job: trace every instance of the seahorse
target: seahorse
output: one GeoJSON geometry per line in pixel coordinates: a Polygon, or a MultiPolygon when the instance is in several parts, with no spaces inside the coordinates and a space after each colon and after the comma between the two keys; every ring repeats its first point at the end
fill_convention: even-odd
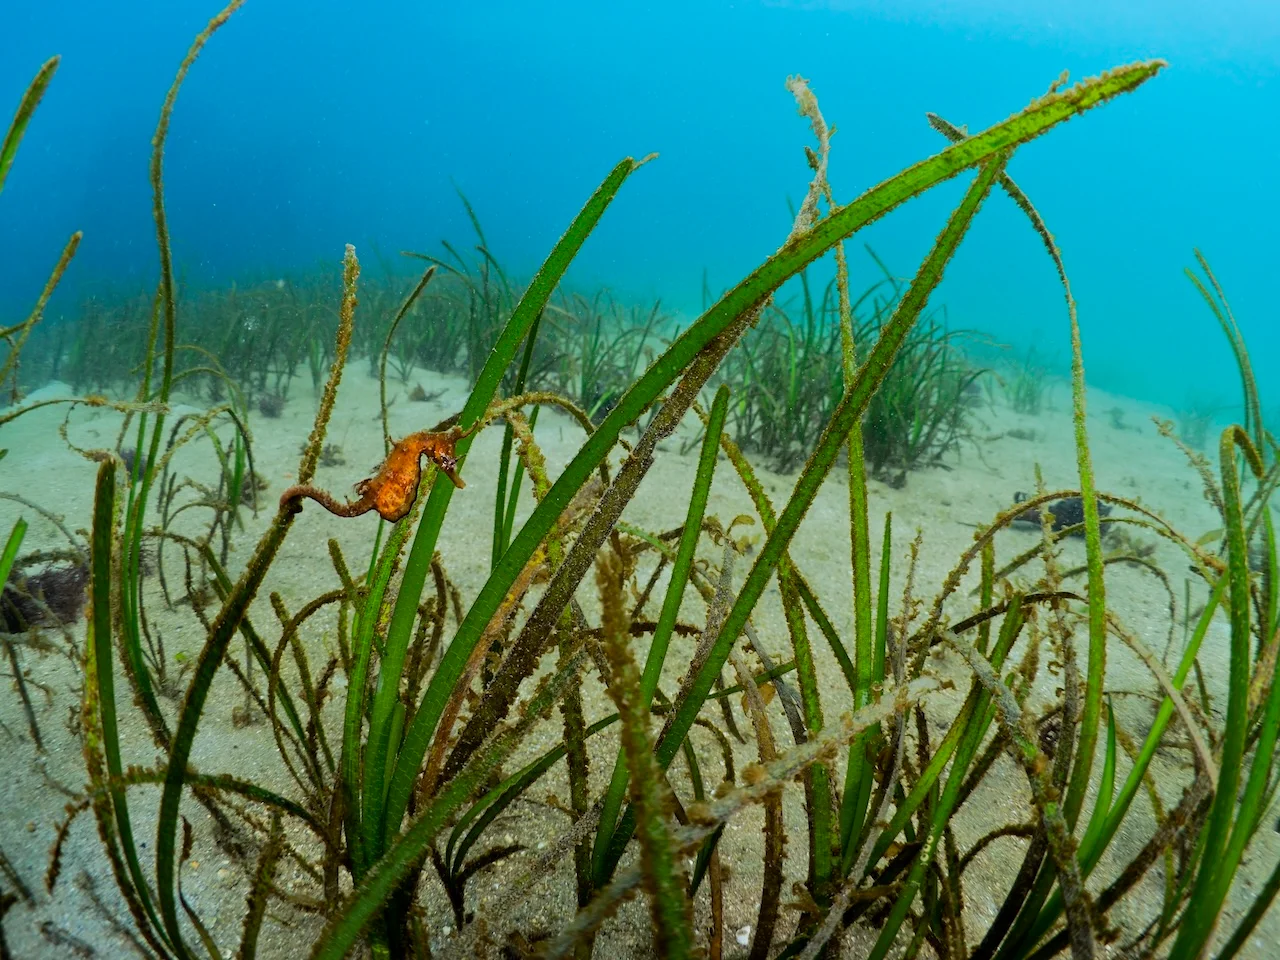
{"type": "Polygon", "coordinates": [[[345,517],[357,517],[374,509],[385,521],[394,522],[406,517],[413,508],[421,477],[421,458],[424,454],[461,490],[466,484],[457,472],[456,443],[468,434],[457,426],[444,431],[422,431],[410,434],[396,443],[374,476],[360,481],[354,488],[360,499],[346,502],[339,501],[329,493],[309,484],[300,484],[289,487],[280,495],[281,510],[300,510],[302,498],[312,499],[334,515],[345,517]]]}

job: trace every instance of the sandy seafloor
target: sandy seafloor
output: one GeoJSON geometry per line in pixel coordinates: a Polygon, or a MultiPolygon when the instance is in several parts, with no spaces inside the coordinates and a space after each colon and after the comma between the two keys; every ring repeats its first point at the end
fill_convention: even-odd
{"type": "MultiPolygon", "coordinates": [[[[9,911],[3,928],[16,958],[73,957],[80,948],[54,931],[65,931],[100,957],[137,955],[91,905],[80,875],[87,872],[108,909],[125,918],[90,815],[81,816],[70,833],[57,893],[48,897],[43,884],[48,852],[68,796],[85,782],[80,742],[68,730],[80,678],[67,657],[21,649],[25,670],[48,694],[32,688],[48,754],[37,757],[12,683],[6,679],[0,711],[0,844],[35,897],[9,911]]],[[[877,564],[885,511],[893,510],[894,613],[898,606],[910,541],[923,531],[916,593],[927,603],[972,537],[1022,490],[1034,489],[1037,462],[1050,490],[1077,485],[1067,386],[1056,382],[1041,416],[1017,415],[997,400],[978,409],[971,442],[937,466],[911,475],[904,490],[871,482],[872,561],[877,564]],[[1034,440],[1009,437],[1013,429],[1033,432],[1034,440]]],[[[1143,501],[1193,539],[1220,525],[1196,475],[1173,444],[1158,435],[1149,417],[1171,413],[1094,391],[1089,398],[1090,441],[1099,488],[1143,501]],[[1120,429],[1109,410],[1123,409],[1120,429]]],[[[471,903],[499,941],[505,932],[558,929],[573,912],[571,860],[496,916],[485,905],[569,822],[556,797],[568,802],[563,763],[490,828],[488,843],[523,843],[530,849],[477,876],[468,887],[471,903]]],[[[96,465],[69,449],[57,433],[68,408],[60,404],[34,412],[0,429],[0,445],[10,450],[0,467],[0,489],[21,494],[63,517],[74,531],[88,528],[96,465]]],[[[280,632],[266,597],[276,590],[290,611],[338,584],[325,543],[336,537],[354,571],[365,568],[377,518],[337,519],[309,503],[284,544],[250,616],[271,645],[280,632]]],[[[493,428],[480,436],[463,471],[469,486],[454,499],[439,545],[448,574],[468,603],[488,574],[496,456],[501,433],[493,428]]],[[[791,550],[845,638],[852,635],[847,486],[842,465],[828,479],[791,550]]],[[[227,772],[290,791],[268,724],[236,727],[231,714],[244,698],[224,669],[208,703],[191,762],[204,773],[227,772]]],[[[214,843],[208,815],[188,794],[182,810],[195,827],[195,854],[182,873],[182,889],[228,957],[237,945],[252,860],[233,861],[214,843]]],[[[309,433],[317,399],[309,380],[296,379],[281,419],[251,418],[257,468],[268,483],[264,507],[236,539],[230,565],[238,572],[297,467],[299,446],[309,433]]],[[[316,483],[342,496],[382,458],[377,386],[364,359],[349,364],[328,438],[342,447],[346,464],[320,468],[316,483]]],[[[762,817],[757,807],[731,822],[719,847],[727,871],[725,956],[740,956],[758,908],[762,817]]],[[[665,444],[625,519],[654,531],[681,524],[698,453],[681,454],[679,436],[665,444]]],[[[1140,569],[1112,565],[1107,574],[1109,607],[1156,652],[1163,651],[1170,627],[1169,595],[1157,579],[1140,569]]],[[[1026,776],[1003,757],[953,823],[961,852],[994,825],[1028,819],[1026,776]]],[[[1020,861],[1024,841],[1009,837],[990,845],[964,877],[969,940],[980,939],[1020,861]]],[[[403,385],[389,386],[392,435],[429,427],[461,407],[466,388],[462,378],[417,371],[411,381],[445,393],[430,403],[412,403],[403,385]]],[[[1148,672],[1120,641],[1111,640],[1107,678],[1120,722],[1138,740],[1153,716],[1148,700],[1119,691],[1153,691],[1148,672]]],[[[638,898],[626,904],[599,935],[598,957],[648,956],[652,952],[647,907],[638,898]]],[[[320,926],[319,918],[272,905],[260,945],[260,957],[300,957],[320,926]]],[[[187,606],[167,611],[152,581],[147,609],[171,659],[198,654],[204,633],[187,606]]],[[[1270,816],[1246,856],[1230,902],[1229,922],[1240,916],[1280,855],[1270,816]]],[[[1129,824],[1089,883],[1096,893],[1141,846],[1152,828],[1148,800],[1140,793],[1129,824]]],[[[805,871],[803,791],[794,784],[786,790],[787,868],[783,900],[805,871]]],[[[121,417],[114,412],[80,407],[71,414],[68,438],[82,447],[112,447],[121,417]]],[[[117,676],[126,765],[161,762],[130,700],[126,680],[117,676]]],[[[545,410],[536,431],[554,471],[574,452],[582,434],[569,419],[545,410]]],[[[441,888],[429,871],[423,885],[435,956],[448,956],[457,934],[441,888]]],[[[849,709],[849,701],[835,658],[812,630],[825,712],[830,719],[849,709]]],[[[753,511],[739,481],[722,459],[707,510],[725,520],[753,511]]],[[[781,661],[790,655],[776,586],[770,586],[753,617],[765,644],[781,661]]],[[[1131,904],[1112,912],[1112,922],[1129,934],[1158,903],[1163,867],[1157,863],[1131,904]]],[[[21,552],[58,547],[62,538],[47,520],[0,499],[0,530],[8,531],[20,512],[32,523],[21,552]]],[[[143,859],[150,861],[158,790],[142,786],[129,792],[143,859]]],[[[1202,658],[1211,691],[1221,691],[1227,659],[1227,626],[1218,618],[1205,642],[1202,658]]],[[[1152,768],[1166,804],[1176,803],[1187,776],[1181,752],[1163,751],[1152,768]]],[[[953,712],[969,681],[955,654],[939,657],[936,668],[960,687],[931,703],[933,718],[953,712]]],[[[609,777],[616,740],[612,730],[590,741],[592,790],[597,795],[609,777]]],[[[334,651],[333,620],[314,619],[302,634],[316,668],[334,651]]],[[[563,731],[557,710],[509,762],[507,770],[555,744],[563,731]]],[[[1178,597],[1179,618],[1188,563],[1176,549],[1162,542],[1154,554],[1178,597]]],[[[177,473],[210,480],[213,460],[203,440],[178,455],[177,473]]],[[[1280,912],[1271,911],[1245,951],[1253,957],[1271,957],[1280,938],[1280,912]]],[[[716,744],[695,729],[694,737],[710,790],[724,770],[716,744]]],[[[662,685],[672,693],[692,653],[692,641],[676,638],[662,685]]],[[[1036,533],[1010,530],[997,539],[998,565],[1035,544],[1036,533]]],[[[583,685],[588,721],[613,710],[595,675],[583,685]]],[[[341,674],[325,714],[333,743],[339,742],[344,688],[341,674]]],[[[795,479],[759,466],[761,477],[779,507],[795,479]]],[[[278,880],[319,896],[292,861],[285,860],[278,880]]],[[[972,611],[972,572],[949,611],[954,617],[972,611]]],[[[769,713],[779,745],[790,746],[790,734],[775,699],[769,713]]],[[[863,955],[871,940],[856,929],[845,936],[846,956],[863,955]]],[[[1083,564],[1083,543],[1072,540],[1062,550],[1063,570],[1083,564]]],[[[671,770],[676,790],[689,797],[688,774],[678,762],[671,770]]],[[[737,768],[757,758],[751,742],[735,746],[737,768]]],[[[790,935],[799,913],[784,908],[778,936],[790,935]]],[[[682,617],[702,623],[706,609],[689,598],[682,617]]],[[[696,922],[705,929],[708,912],[705,884],[698,898],[696,922]]],[[[1042,667],[1039,692],[1050,697],[1058,679],[1042,667]]],[[[55,382],[26,400],[71,394],[55,382]]],[[[176,550],[168,562],[173,589],[182,592],[176,550]]],[[[579,593],[593,611],[593,577],[579,593]]],[[[180,701],[163,701],[172,718],[180,701]]],[[[83,645],[82,621],[71,632],[83,645]]],[[[1173,650],[1182,644],[1178,619],[1173,650]]]]}

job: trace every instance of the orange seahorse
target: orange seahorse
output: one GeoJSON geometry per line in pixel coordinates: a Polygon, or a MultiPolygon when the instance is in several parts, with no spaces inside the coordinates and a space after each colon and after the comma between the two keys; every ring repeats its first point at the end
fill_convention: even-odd
{"type": "Polygon", "coordinates": [[[354,486],[359,499],[342,503],[327,492],[309,484],[294,485],[283,491],[280,500],[281,509],[300,510],[302,498],[310,498],[338,517],[355,517],[375,509],[383,519],[392,522],[402,519],[410,513],[416,498],[421,476],[421,458],[424,454],[460,489],[466,486],[457,471],[456,443],[468,434],[456,425],[445,431],[422,431],[408,435],[396,443],[374,476],[361,481],[354,486]]]}

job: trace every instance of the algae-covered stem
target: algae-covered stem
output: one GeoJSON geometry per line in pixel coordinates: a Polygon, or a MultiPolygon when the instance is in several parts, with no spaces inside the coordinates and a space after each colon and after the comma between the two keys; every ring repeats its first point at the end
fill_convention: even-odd
{"type": "MultiPolygon", "coordinates": [[[[158,819],[156,868],[158,893],[165,931],[183,956],[190,956],[181,940],[176,909],[175,863],[177,818],[187,763],[211,684],[232,637],[236,633],[293,521],[296,512],[282,507],[261,540],[241,577],[224,602],[209,631],[208,638],[199,658],[182,708],[169,759],[158,819]]],[[[300,480],[309,481],[315,471],[350,346],[356,301],[356,288],[360,270],[354,247],[348,244],[344,257],[343,290],[333,364],[298,473],[300,480]]]]}

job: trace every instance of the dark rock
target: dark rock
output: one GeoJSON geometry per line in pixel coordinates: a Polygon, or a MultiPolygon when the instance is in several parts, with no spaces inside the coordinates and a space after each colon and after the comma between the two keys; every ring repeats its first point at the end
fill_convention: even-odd
{"type": "Polygon", "coordinates": [[[10,633],[22,633],[35,626],[68,624],[77,620],[83,611],[89,572],[86,566],[78,564],[61,564],[48,567],[41,572],[28,576],[16,570],[12,571],[0,597],[0,630],[10,633]]]}
{"type": "MultiPolygon", "coordinates": [[[[1038,530],[1041,526],[1041,511],[1046,510],[1054,517],[1050,528],[1055,533],[1067,528],[1083,524],[1084,519],[1083,502],[1081,497],[1075,496],[1054,501],[1039,508],[1035,507],[1028,509],[1014,519],[1013,525],[1019,527],[1032,527],[1038,530]]],[[[1100,501],[1098,505],[1100,518],[1109,516],[1111,509],[1110,505],[1100,501]]],[[[1025,492],[1017,492],[1014,496],[1014,503],[1023,502],[1029,498],[1025,492]]],[[[1084,532],[1082,528],[1073,532],[1070,536],[1083,537],[1084,532]]],[[[1103,522],[1101,526],[1104,533],[1109,524],[1103,522]]]]}
{"type": "Polygon", "coordinates": [[[265,417],[274,419],[280,417],[284,409],[286,401],[282,395],[270,393],[264,393],[259,397],[258,404],[259,412],[265,417]]]}

